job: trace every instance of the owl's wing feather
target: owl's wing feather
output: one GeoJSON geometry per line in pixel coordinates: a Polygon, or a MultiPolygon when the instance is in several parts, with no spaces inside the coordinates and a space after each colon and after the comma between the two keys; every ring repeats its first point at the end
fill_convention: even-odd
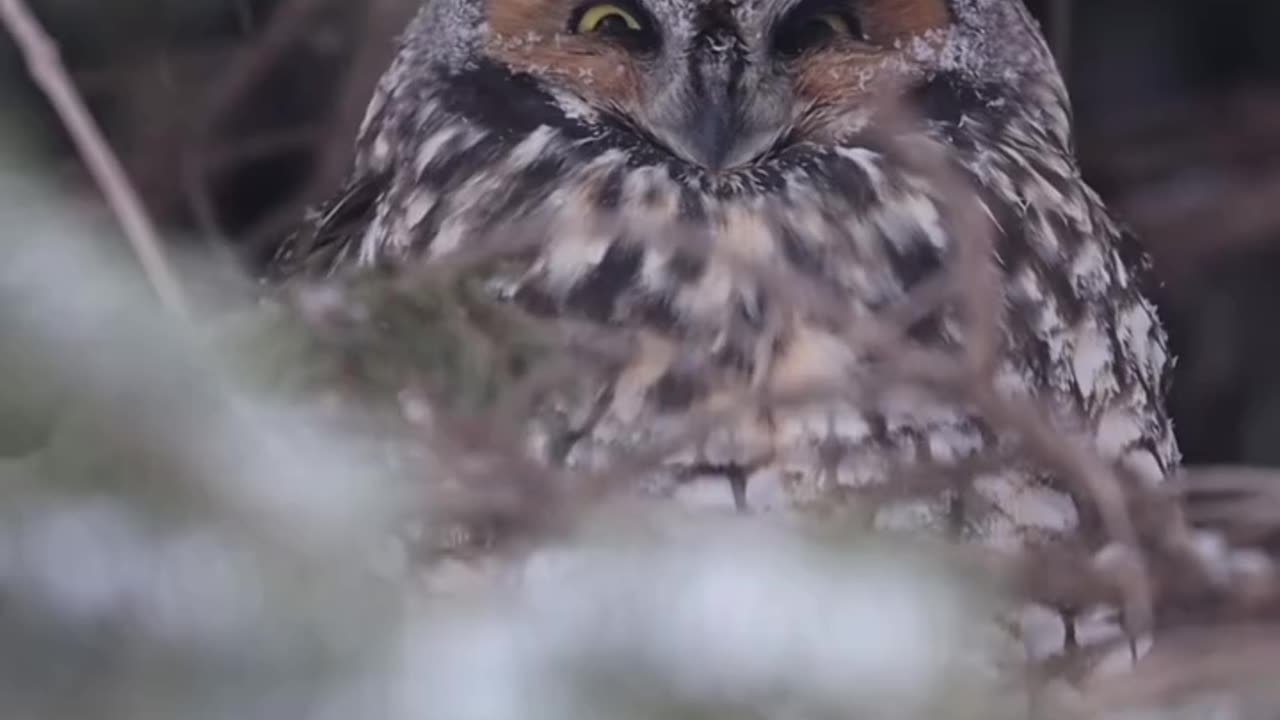
{"type": "Polygon", "coordinates": [[[302,226],[283,242],[271,260],[269,271],[273,276],[283,278],[298,275],[311,276],[329,273],[342,264],[351,249],[356,246],[376,214],[379,203],[392,180],[387,173],[356,174],[302,226]]]}

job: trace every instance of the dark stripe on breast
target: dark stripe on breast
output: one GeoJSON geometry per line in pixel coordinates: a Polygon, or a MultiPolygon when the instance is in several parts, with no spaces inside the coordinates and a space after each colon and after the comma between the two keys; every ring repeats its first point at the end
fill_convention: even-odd
{"type": "Polygon", "coordinates": [[[490,222],[485,229],[490,229],[497,224],[504,223],[509,225],[520,221],[521,217],[537,211],[540,205],[555,188],[565,173],[565,160],[560,156],[539,158],[516,173],[509,183],[504,186],[502,194],[488,211],[490,222]]]}
{"type": "Polygon", "coordinates": [[[474,175],[478,170],[490,168],[509,152],[509,143],[496,135],[489,135],[470,145],[464,146],[464,138],[460,136],[449,139],[425,166],[420,169],[417,179],[420,186],[436,192],[442,192],[456,190],[458,186],[474,175]]]}
{"type": "Polygon", "coordinates": [[[881,245],[896,277],[902,284],[904,290],[909,291],[925,279],[942,269],[942,256],[938,249],[933,246],[923,228],[916,228],[904,248],[883,234],[880,235],[881,245]]]}
{"type": "Polygon", "coordinates": [[[794,269],[808,275],[820,276],[824,274],[824,264],[822,260],[805,241],[794,228],[785,223],[781,223],[776,232],[783,255],[794,269]]]}
{"type": "Polygon", "coordinates": [[[666,268],[678,282],[685,283],[697,282],[705,271],[707,262],[704,256],[692,250],[686,249],[676,249],[666,264],[666,268]]]}
{"type": "Polygon", "coordinates": [[[581,281],[575,285],[566,298],[569,307],[598,322],[611,322],[615,316],[615,309],[621,296],[636,284],[641,262],[641,251],[637,248],[615,241],[611,245],[598,265],[581,281]]]}
{"type": "Polygon", "coordinates": [[[866,171],[856,162],[844,157],[832,156],[827,158],[828,162],[822,163],[825,167],[826,175],[832,189],[843,202],[848,204],[848,209],[852,217],[863,217],[879,202],[880,193],[885,189],[875,187],[866,171]]]}
{"type": "Polygon", "coordinates": [[[653,385],[647,391],[648,398],[660,412],[678,412],[688,409],[703,392],[703,386],[688,373],[675,370],[669,370],[653,385]]]}

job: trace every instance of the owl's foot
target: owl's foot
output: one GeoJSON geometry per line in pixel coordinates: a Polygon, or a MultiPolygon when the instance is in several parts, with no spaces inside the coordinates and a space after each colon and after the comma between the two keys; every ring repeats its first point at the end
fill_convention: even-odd
{"type": "Polygon", "coordinates": [[[1027,604],[1020,612],[1018,631],[1028,660],[1037,665],[1060,668],[1069,677],[1078,681],[1127,672],[1150,652],[1154,639],[1148,634],[1135,634],[1126,627],[1121,612],[1114,607],[1100,606],[1083,612],[1069,609],[1052,609],[1038,604],[1027,604]]]}
{"type": "Polygon", "coordinates": [[[716,463],[702,462],[679,468],[676,473],[677,486],[675,496],[699,506],[712,505],[721,505],[725,499],[731,501],[733,510],[742,514],[749,510],[747,499],[747,481],[752,471],[749,466],[732,463],[716,463]],[[726,484],[728,493],[726,498],[725,492],[726,484]]]}

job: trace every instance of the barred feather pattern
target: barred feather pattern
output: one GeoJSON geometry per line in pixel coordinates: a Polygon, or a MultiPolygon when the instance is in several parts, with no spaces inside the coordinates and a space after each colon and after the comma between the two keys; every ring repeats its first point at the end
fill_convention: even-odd
{"type": "MultiPolygon", "coordinates": [[[[870,111],[836,144],[794,142],[751,165],[716,175],[673,157],[601,110],[484,56],[479,9],[464,0],[441,0],[428,7],[407,34],[399,58],[383,80],[361,132],[356,169],[343,193],[322,209],[315,224],[282,246],[275,266],[281,275],[323,275],[347,267],[435,261],[513,235],[530,238],[507,273],[494,277],[495,291],[538,314],[635,334],[633,355],[546,402],[532,439],[549,459],[597,469],[646,447],[671,447],[647,489],[699,505],[755,510],[856,505],[861,491],[880,492],[913,465],[956,467],[1012,444],[1006,432],[988,426],[971,407],[924,388],[882,384],[874,371],[878,358],[841,335],[843,326],[821,307],[792,298],[816,290],[854,320],[879,317],[947,268],[971,241],[955,224],[958,202],[975,202],[995,228],[989,260],[997,267],[1003,306],[996,374],[1001,392],[1031,396],[1057,411],[1055,419],[1090,438],[1102,456],[1154,485],[1178,464],[1178,452],[1163,402],[1170,361],[1162,325],[1142,289],[1145,262],[1082,180],[1072,153],[1066,94],[1034,24],[1013,0],[955,0],[953,28],[915,54],[911,85],[902,97],[909,121],[870,111]],[[916,152],[940,147],[969,197],[959,199],[916,152]],[[737,406],[733,397],[764,388],[774,397],[797,394],[795,402],[737,406]],[[682,444],[697,416],[715,418],[704,437],[682,444]],[[439,26],[447,20],[468,27],[440,43],[439,26]]],[[[1013,548],[1039,542],[1100,542],[1082,505],[1049,470],[1017,461],[983,468],[968,486],[877,505],[870,521],[892,527],[944,527],[985,542],[1013,548]]],[[[963,347],[968,331],[959,313],[945,308],[911,324],[910,339],[929,347],[963,347]]]]}

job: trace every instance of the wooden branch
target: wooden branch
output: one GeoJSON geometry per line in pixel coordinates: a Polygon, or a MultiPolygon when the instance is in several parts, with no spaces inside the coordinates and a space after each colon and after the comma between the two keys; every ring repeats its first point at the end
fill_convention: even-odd
{"type": "Polygon", "coordinates": [[[55,44],[22,0],[0,0],[0,19],[14,38],[26,61],[30,75],[49,100],[77,148],[87,168],[99,186],[137,256],[147,278],[164,307],[181,317],[188,316],[188,306],[180,284],[164,255],[159,235],[118,159],[108,144],[67,74],[55,44]]]}

